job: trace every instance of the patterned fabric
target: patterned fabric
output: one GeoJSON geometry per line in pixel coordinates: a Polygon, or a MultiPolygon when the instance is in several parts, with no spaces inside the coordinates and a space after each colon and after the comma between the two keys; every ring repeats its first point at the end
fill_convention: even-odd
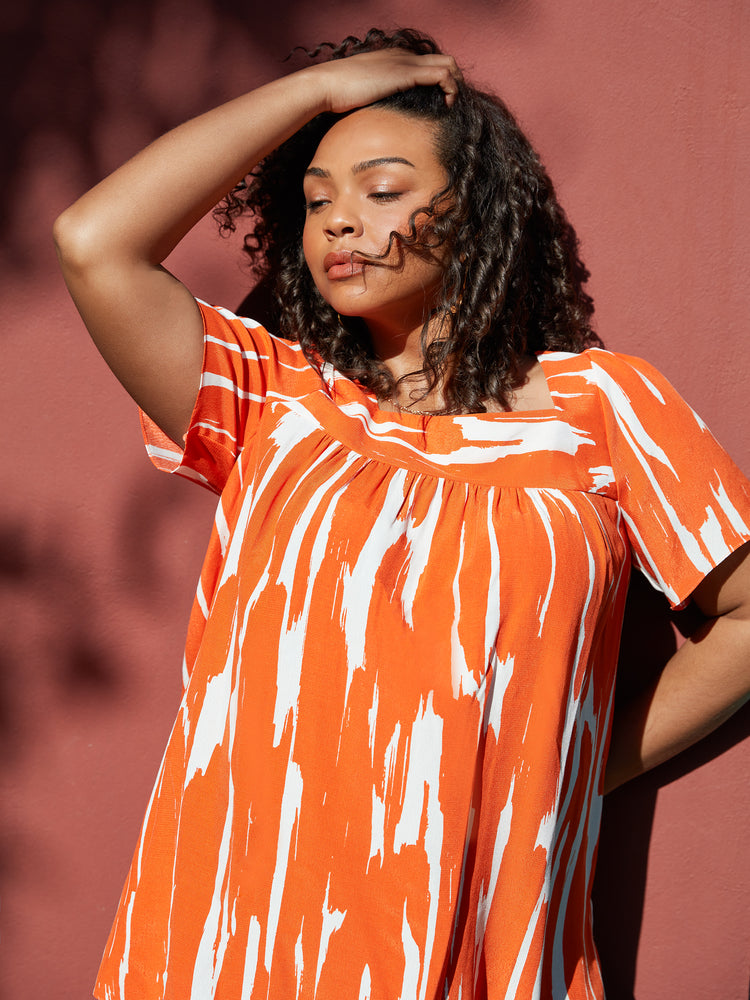
{"type": "Polygon", "coordinates": [[[684,601],[708,571],[750,536],[750,488],[699,420],[660,375],[641,361],[597,350],[539,355],[555,407],[539,411],[432,417],[380,411],[373,396],[330,369],[317,374],[296,345],[274,338],[256,324],[202,305],[207,341],[200,394],[183,453],[145,420],[152,461],[222,493],[190,624],[185,665],[185,694],[155,787],[96,986],[101,1000],[293,1000],[481,1000],[603,997],[589,905],[600,813],[600,789],[610,723],[615,665],[631,558],[675,604],[684,601]]]}

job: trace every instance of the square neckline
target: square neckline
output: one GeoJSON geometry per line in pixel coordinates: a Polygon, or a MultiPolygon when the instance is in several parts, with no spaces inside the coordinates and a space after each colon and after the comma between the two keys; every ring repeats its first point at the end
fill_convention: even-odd
{"type": "Polygon", "coordinates": [[[462,421],[479,419],[483,421],[499,419],[503,421],[538,421],[544,419],[555,419],[561,417],[563,410],[551,389],[548,373],[546,367],[547,355],[559,353],[554,351],[538,352],[535,356],[542,369],[549,395],[553,403],[553,407],[499,411],[482,411],[453,414],[421,414],[402,409],[384,410],[378,404],[377,397],[358,382],[343,378],[357,389],[367,402],[368,408],[378,421],[383,422],[394,419],[412,427],[419,428],[425,427],[430,421],[462,421]]]}

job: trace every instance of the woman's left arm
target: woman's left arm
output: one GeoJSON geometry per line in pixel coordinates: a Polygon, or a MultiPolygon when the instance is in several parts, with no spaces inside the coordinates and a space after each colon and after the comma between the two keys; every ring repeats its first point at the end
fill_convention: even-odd
{"type": "Polygon", "coordinates": [[[691,595],[708,621],[681,646],[652,685],[615,715],[604,788],[608,792],[633,777],[671,758],[717,728],[750,698],[750,541],[737,550],[712,571],[691,595]]]}

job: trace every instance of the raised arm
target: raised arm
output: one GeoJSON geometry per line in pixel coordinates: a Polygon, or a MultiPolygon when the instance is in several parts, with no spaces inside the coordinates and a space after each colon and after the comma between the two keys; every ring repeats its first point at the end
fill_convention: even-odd
{"type": "Polygon", "coordinates": [[[646,692],[622,708],[615,717],[604,790],[609,791],[636,775],[665,761],[716,729],[750,698],[750,543],[746,543],[711,572],[694,592],[693,597],[708,620],[697,633],[689,638],[669,661],[658,678],[646,692]]]}
{"type": "Polygon", "coordinates": [[[78,309],[100,352],[131,396],[174,441],[182,441],[197,394],[202,356],[202,325],[195,301],[185,287],[160,264],[195,223],[265,156],[309,120],[323,111],[344,112],[416,85],[440,84],[449,103],[456,91],[457,70],[451,57],[439,55],[418,56],[400,49],[389,49],[315,65],[259,88],[167,133],[85,194],[58,218],[53,232],[65,280],[78,309]]]}

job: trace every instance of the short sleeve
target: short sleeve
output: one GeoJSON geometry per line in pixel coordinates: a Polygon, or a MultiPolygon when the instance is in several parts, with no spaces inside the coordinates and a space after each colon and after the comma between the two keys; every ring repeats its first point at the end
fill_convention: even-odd
{"type": "Polygon", "coordinates": [[[149,458],[160,470],[179,474],[198,482],[217,493],[221,492],[241,450],[252,437],[268,393],[278,377],[279,364],[273,338],[260,324],[198,301],[204,325],[204,352],[199,392],[182,448],[168,438],[146,414],[141,413],[142,428],[149,458]]]}
{"type": "Polygon", "coordinates": [[[642,360],[595,349],[592,354],[592,376],[600,393],[619,506],[629,540],[635,564],[674,606],[682,605],[705,576],[750,537],[750,484],[694,411],[659,372],[642,360]]]}

